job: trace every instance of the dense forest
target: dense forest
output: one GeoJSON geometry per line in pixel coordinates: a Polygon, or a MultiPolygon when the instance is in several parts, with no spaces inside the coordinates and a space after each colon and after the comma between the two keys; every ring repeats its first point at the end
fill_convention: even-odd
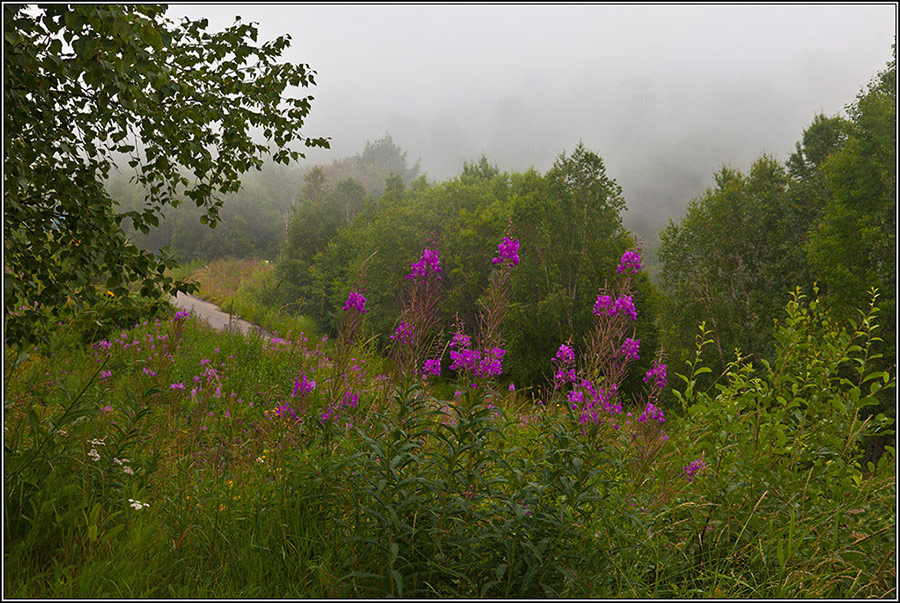
{"type": "Polygon", "coordinates": [[[896,376],[896,53],[840,115],[816,115],[784,162],[765,152],[745,171],[723,164],[710,187],[655,235],[638,236],[622,223],[629,202],[601,153],[582,144],[561,150],[549,170],[502,171],[485,155],[464,163],[455,177],[432,182],[388,134],[329,164],[307,166],[295,144],[326,149],[329,140],[305,134],[312,98],[287,92],[316,85],[309,65],[279,62],[290,37],[259,43],[257,26],[239,21],[222,32],[209,32],[206,20],[171,23],[157,6],[6,6],[4,47],[4,594],[15,597],[582,597],[840,598],[896,596],[895,380],[896,376]],[[272,334],[219,333],[171,303],[176,291],[229,302],[228,312],[261,307],[254,319],[272,334]]]}

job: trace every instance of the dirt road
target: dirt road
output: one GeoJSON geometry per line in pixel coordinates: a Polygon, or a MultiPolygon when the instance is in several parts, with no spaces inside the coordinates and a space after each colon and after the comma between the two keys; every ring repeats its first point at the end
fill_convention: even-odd
{"type": "Polygon", "coordinates": [[[200,299],[196,297],[179,292],[176,297],[172,298],[172,303],[180,309],[189,311],[218,331],[237,331],[245,335],[256,332],[266,339],[270,339],[271,335],[258,326],[236,317],[231,317],[214,304],[200,299]]]}

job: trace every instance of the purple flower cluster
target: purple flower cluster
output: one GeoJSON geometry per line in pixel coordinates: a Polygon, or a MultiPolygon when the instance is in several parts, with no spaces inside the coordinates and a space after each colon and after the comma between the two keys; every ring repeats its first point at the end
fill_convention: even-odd
{"type": "Polygon", "coordinates": [[[555,360],[559,361],[562,365],[566,366],[574,363],[575,358],[574,354],[574,350],[565,344],[561,344],[555,356],[555,360]]]}
{"type": "Polygon", "coordinates": [[[402,320],[396,328],[394,334],[390,336],[390,339],[397,340],[401,343],[406,344],[411,344],[414,327],[406,322],[402,320]]]}
{"type": "MultiPolygon", "coordinates": [[[[357,408],[359,395],[355,390],[347,390],[341,400],[329,403],[326,408],[319,417],[320,421],[324,424],[330,421],[336,421],[341,414],[341,410],[357,408]]],[[[347,423],[347,427],[352,427],[352,423],[347,423]]]]}
{"type": "Polygon", "coordinates": [[[638,422],[643,423],[651,420],[655,420],[661,423],[665,422],[664,414],[662,410],[654,405],[652,402],[648,402],[644,411],[637,420],[638,422]]]}
{"type": "Polygon", "coordinates": [[[627,360],[640,360],[639,351],[640,341],[632,338],[626,338],[620,347],[619,352],[619,356],[627,360]]]}
{"type": "Polygon", "coordinates": [[[573,366],[575,359],[574,350],[565,344],[561,344],[552,362],[556,367],[554,375],[554,391],[564,386],[568,383],[574,383],[576,380],[576,372],[573,366]]]}
{"type": "Polygon", "coordinates": [[[365,308],[366,298],[356,291],[351,291],[343,308],[344,311],[355,310],[364,315],[366,311],[365,308]]]}
{"type": "Polygon", "coordinates": [[[688,465],[683,468],[683,473],[688,477],[688,481],[692,482],[695,475],[706,467],[706,462],[701,459],[696,459],[688,465]]]}
{"type": "Polygon", "coordinates": [[[594,315],[600,317],[605,315],[611,317],[620,314],[627,315],[632,321],[636,320],[636,311],[632,295],[621,296],[613,301],[609,295],[598,295],[593,310],[594,315]]]}
{"type": "MultiPolygon", "coordinates": [[[[607,390],[602,389],[598,392],[591,382],[585,379],[581,379],[578,384],[578,390],[574,390],[568,395],[568,399],[572,406],[572,410],[580,410],[580,416],[579,420],[582,425],[589,423],[597,424],[613,415],[617,415],[622,413],[621,401],[617,399],[618,386],[614,384],[607,390]]],[[[613,427],[617,429],[618,425],[613,427]]]]}
{"type": "Polygon", "coordinates": [[[476,376],[499,376],[502,372],[502,361],[506,351],[501,348],[495,347],[489,350],[484,350],[483,355],[476,370],[476,376]]]}
{"type": "Polygon", "coordinates": [[[450,347],[460,349],[460,350],[468,348],[471,346],[471,341],[469,336],[459,331],[453,335],[454,336],[450,343],[450,347]]]}
{"type": "Polygon", "coordinates": [[[292,396],[297,397],[298,393],[304,396],[316,389],[316,381],[310,380],[304,373],[300,378],[295,381],[292,396]]]}
{"type": "Polygon", "coordinates": [[[424,280],[433,274],[439,279],[441,270],[438,250],[431,250],[427,248],[423,250],[420,260],[411,265],[411,272],[406,277],[407,280],[414,279],[420,279],[424,280]]]}
{"type": "Polygon", "coordinates": [[[425,359],[424,364],[423,376],[431,375],[436,376],[440,376],[441,370],[441,365],[439,357],[438,359],[425,359]]]}
{"type": "Polygon", "coordinates": [[[177,311],[174,316],[173,321],[177,322],[188,319],[190,316],[190,312],[188,311],[177,311]]]}
{"type": "Polygon", "coordinates": [[[499,257],[492,258],[492,263],[495,264],[507,263],[511,266],[516,266],[519,262],[518,252],[519,246],[519,239],[511,239],[507,237],[503,237],[503,241],[498,245],[499,257]]]}
{"type": "Polygon", "coordinates": [[[450,351],[451,364],[449,370],[458,371],[470,371],[477,377],[499,376],[502,372],[502,361],[506,351],[499,347],[481,350],[469,349],[470,341],[469,337],[458,332],[451,343],[451,347],[459,348],[450,351]]]}
{"type": "Polygon", "coordinates": [[[635,275],[641,268],[641,258],[638,252],[630,250],[624,253],[621,259],[617,272],[618,275],[629,270],[635,275]]]}
{"type": "Polygon", "coordinates": [[[654,386],[659,389],[663,388],[667,385],[666,370],[666,365],[658,363],[655,363],[648,371],[643,379],[645,383],[652,381],[654,386]]]}

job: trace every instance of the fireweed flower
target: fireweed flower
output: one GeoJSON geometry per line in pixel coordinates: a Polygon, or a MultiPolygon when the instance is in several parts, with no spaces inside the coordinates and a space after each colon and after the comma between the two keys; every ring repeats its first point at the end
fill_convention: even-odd
{"type": "Polygon", "coordinates": [[[390,336],[390,339],[397,340],[401,343],[407,344],[411,343],[414,327],[402,320],[395,330],[394,334],[390,336]]]}
{"type": "Polygon", "coordinates": [[[655,406],[652,402],[648,402],[644,411],[637,420],[638,422],[643,423],[649,420],[656,420],[661,423],[665,422],[663,410],[655,406]]]}
{"type": "Polygon", "coordinates": [[[628,316],[632,321],[636,321],[636,310],[634,305],[632,295],[626,295],[618,298],[615,303],[615,308],[613,313],[622,313],[628,316]]]}
{"type": "Polygon", "coordinates": [[[308,378],[304,373],[300,378],[295,381],[292,397],[296,397],[299,393],[302,397],[316,389],[316,382],[308,379],[308,378]]]}
{"type": "Polygon", "coordinates": [[[470,347],[471,343],[470,337],[461,332],[457,332],[454,336],[450,343],[450,348],[466,349],[470,347]]]}
{"type": "Polygon", "coordinates": [[[574,350],[563,343],[559,348],[555,357],[555,359],[564,365],[568,365],[574,363],[574,350]]]}
{"type": "Polygon", "coordinates": [[[439,274],[441,270],[438,250],[431,250],[427,248],[423,250],[420,260],[411,265],[411,271],[406,277],[407,280],[416,279],[425,279],[432,275],[440,279],[439,274]]]}
{"type": "Polygon", "coordinates": [[[470,370],[474,370],[476,365],[481,360],[481,353],[477,350],[464,349],[460,350],[451,350],[450,355],[451,361],[450,370],[455,371],[470,370]]]}
{"type": "Polygon", "coordinates": [[[619,274],[630,270],[632,274],[636,274],[641,268],[641,258],[638,252],[630,250],[624,253],[621,259],[617,272],[619,274]]]}
{"type": "Polygon", "coordinates": [[[705,460],[700,459],[696,459],[687,466],[683,467],[683,474],[687,476],[689,482],[692,482],[695,474],[703,470],[706,466],[705,460]]]}
{"type": "Polygon", "coordinates": [[[173,319],[176,323],[180,321],[185,320],[190,317],[190,312],[186,311],[180,311],[176,312],[173,319]]]}
{"type": "Polygon", "coordinates": [[[616,311],[611,297],[607,295],[598,295],[592,311],[594,315],[600,317],[604,315],[613,316],[616,311]]]}
{"type": "Polygon", "coordinates": [[[355,310],[364,315],[366,311],[365,308],[366,298],[357,292],[355,291],[351,291],[343,308],[344,311],[355,310]]]}
{"type": "Polygon", "coordinates": [[[626,338],[619,350],[619,356],[627,360],[629,359],[634,360],[639,360],[639,351],[640,341],[632,338],[626,338]]]}
{"type": "Polygon", "coordinates": [[[518,252],[519,246],[519,239],[511,239],[507,237],[503,237],[503,241],[498,245],[499,257],[492,258],[492,263],[495,264],[507,263],[511,266],[516,266],[519,262],[518,252]]]}
{"type": "Polygon", "coordinates": [[[484,350],[484,353],[475,372],[477,376],[499,376],[502,372],[502,361],[506,352],[501,348],[495,347],[490,350],[484,350]]]}
{"type": "Polygon", "coordinates": [[[666,370],[666,365],[657,363],[656,363],[650,368],[643,379],[645,383],[651,382],[656,388],[661,389],[667,385],[666,370]]]}
{"type": "Polygon", "coordinates": [[[429,375],[440,376],[441,368],[440,359],[425,359],[424,366],[423,375],[429,375]]]}

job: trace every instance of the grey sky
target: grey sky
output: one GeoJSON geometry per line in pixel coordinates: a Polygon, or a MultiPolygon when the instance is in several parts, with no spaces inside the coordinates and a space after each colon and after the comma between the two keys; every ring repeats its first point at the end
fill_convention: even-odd
{"type": "Polygon", "coordinates": [[[764,151],[784,160],[816,113],[838,114],[889,60],[897,28],[895,4],[858,5],[415,5],[173,5],[168,16],[208,17],[214,30],[232,23],[235,15],[260,24],[261,40],[288,33],[293,37],[287,60],[308,63],[318,74],[306,135],[332,137],[332,151],[308,153],[310,161],[322,162],[359,152],[366,142],[390,133],[413,161],[418,160],[431,181],[457,175],[464,160],[474,160],[483,153],[502,169],[523,170],[531,166],[545,171],[560,153],[572,150],[579,140],[605,158],[609,174],[622,184],[629,209],[625,222],[653,233],[667,215],[678,219],[687,203],[712,182],[712,173],[723,163],[745,170],[764,151]]]}

